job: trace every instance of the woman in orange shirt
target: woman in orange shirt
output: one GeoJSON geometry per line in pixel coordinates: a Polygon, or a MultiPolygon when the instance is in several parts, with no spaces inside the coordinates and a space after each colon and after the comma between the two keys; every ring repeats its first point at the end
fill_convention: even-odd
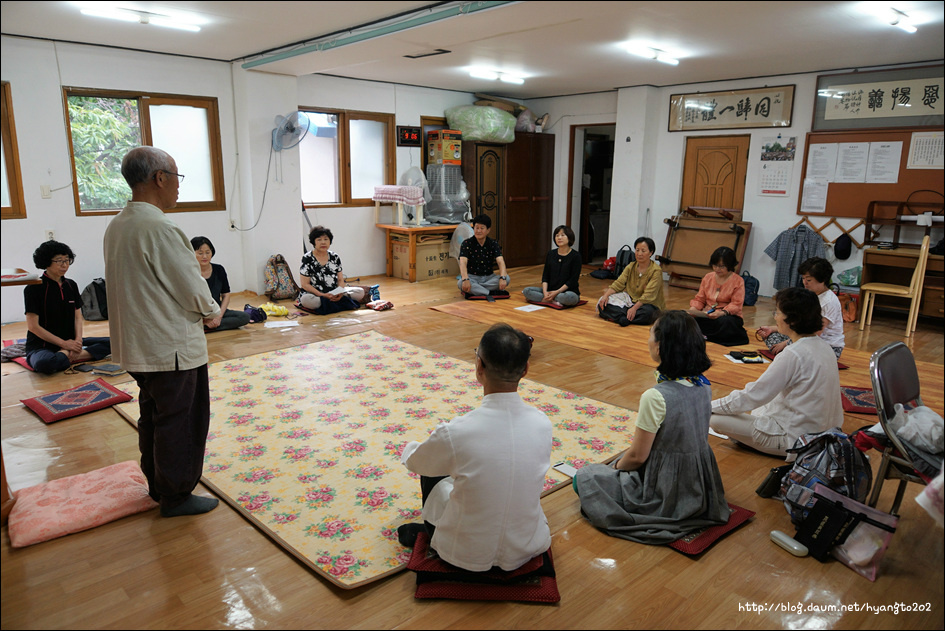
{"type": "Polygon", "coordinates": [[[745,291],[743,278],[734,272],[737,265],[734,250],[724,246],[716,249],[709,258],[713,271],[703,278],[698,294],[690,301],[689,313],[694,316],[699,327],[707,341],[726,346],[736,346],[750,343],[741,317],[745,291]]]}

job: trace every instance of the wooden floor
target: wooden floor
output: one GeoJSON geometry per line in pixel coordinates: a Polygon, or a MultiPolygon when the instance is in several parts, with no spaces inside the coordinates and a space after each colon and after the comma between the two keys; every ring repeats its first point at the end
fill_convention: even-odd
{"type": "MultiPolygon", "coordinates": [[[[580,517],[578,500],[570,488],[553,493],[542,501],[551,526],[561,602],[555,606],[496,603],[414,601],[414,576],[408,571],[352,592],[335,588],[299,564],[225,504],[205,516],[162,519],[153,511],[25,549],[11,550],[5,530],[0,545],[3,629],[127,628],[814,628],[943,628],[943,536],[913,499],[919,488],[910,484],[902,505],[900,526],[883,561],[880,578],[873,584],[835,561],[825,563],[792,557],[769,541],[770,530],[793,532],[785,510],[775,501],[758,499],[753,490],[778,461],[709,437],[723,476],[728,501],[757,512],[755,519],[694,560],[662,546],[647,546],[605,536],[580,517]],[[922,607],[923,612],[887,611],[899,604],[922,607]],[[867,610],[866,606],[888,609],[883,613],[867,610]]],[[[113,411],[105,410],[46,427],[17,401],[22,398],[69,387],[90,379],[84,375],[41,376],[4,363],[2,382],[2,442],[7,475],[13,490],[138,457],[135,431],[113,411]]],[[[381,283],[381,294],[397,306],[390,312],[349,312],[329,318],[306,316],[292,329],[266,329],[260,325],[208,335],[211,361],[225,360],[371,329],[468,361],[486,325],[429,309],[459,297],[452,280],[412,284],[388,278],[363,278],[361,284],[381,283]]],[[[536,337],[529,378],[635,410],[642,391],[652,384],[652,367],[536,337]]],[[[870,352],[902,336],[906,316],[877,313],[869,330],[860,333],[856,324],[846,324],[847,347],[870,352]]],[[[907,342],[919,360],[943,366],[942,323],[920,321],[916,334],[907,342]]],[[[745,312],[747,327],[770,323],[773,304],[766,298],[745,312]]],[[[539,281],[540,268],[513,269],[514,290],[539,281]]],[[[687,307],[691,291],[667,288],[670,308],[687,307]]],[[[584,276],[581,287],[587,298],[598,297],[606,283],[584,276]]],[[[3,326],[3,340],[25,336],[25,324],[3,326]]],[[[879,508],[890,507],[895,487],[886,485],[879,508]]],[[[86,334],[107,334],[106,323],[89,323],[86,334]]],[[[234,296],[234,304],[265,302],[265,297],[234,296]]],[[[864,422],[850,416],[843,429],[851,432],[864,422]]],[[[731,387],[715,385],[715,396],[726,394],[731,387]]]]}

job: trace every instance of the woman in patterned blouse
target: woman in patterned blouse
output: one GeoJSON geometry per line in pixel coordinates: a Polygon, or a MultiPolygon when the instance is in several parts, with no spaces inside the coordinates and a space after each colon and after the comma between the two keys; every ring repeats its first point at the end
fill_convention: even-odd
{"type": "Polygon", "coordinates": [[[334,237],[328,228],[319,225],[310,230],[309,241],[314,246],[313,250],[303,255],[300,270],[300,291],[298,299],[298,306],[322,315],[333,313],[344,310],[354,310],[359,308],[359,303],[364,297],[364,289],[360,287],[348,286],[344,278],[340,256],[329,250],[334,237]]]}

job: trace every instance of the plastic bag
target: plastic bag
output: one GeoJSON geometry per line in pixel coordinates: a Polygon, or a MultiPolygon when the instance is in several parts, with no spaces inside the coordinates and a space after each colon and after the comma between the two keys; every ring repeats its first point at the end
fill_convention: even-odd
{"type": "Polygon", "coordinates": [[[857,287],[861,285],[862,267],[858,266],[843,271],[837,274],[837,279],[840,284],[851,287],[857,287]]]}
{"type": "Polygon", "coordinates": [[[445,113],[450,128],[460,130],[463,135],[463,141],[484,141],[502,143],[511,143],[516,139],[514,135],[516,120],[513,115],[493,107],[467,105],[448,108],[445,113]]]}
{"type": "Polygon", "coordinates": [[[829,501],[838,502],[848,511],[859,514],[864,520],[857,523],[844,542],[832,548],[830,554],[852,570],[874,582],[878,574],[881,561],[898,524],[898,518],[841,495],[818,483],[812,490],[829,501]],[[883,525],[883,527],[874,526],[870,521],[883,525]]]}
{"type": "Polygon", "coordinates": [[[516,121],[515,131],[530,132],[534,132],[536,129],[536,117],[530,110],[526,109],[519,114],[516,121]]]}

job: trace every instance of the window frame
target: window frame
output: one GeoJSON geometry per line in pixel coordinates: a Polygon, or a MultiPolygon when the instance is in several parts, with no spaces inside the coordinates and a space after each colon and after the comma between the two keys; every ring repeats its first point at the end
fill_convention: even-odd
{"type": "Polygon", "coordinates": [[[206,110],[207,116],[213,198],[205,201],[181,202],[165,212],[197,212],[226,210],[225,189],[218,99],[214,97],[143,92],[139,91],[110,90],[63,86],[63,103],[67,137],[69,145],[72,185],[76,214],[80,217],[114,215],[120,213],[122,209],[94,209],[82,210],[80,200],[68,100],[70,96],[99,97],[134,100],[138,102],[139,125],[142,145],[152,146],[152,132],[150,122],[150,106],[173,105],[195,107],[206,110]]]}
{"type": "Polygon", "coordinates": [[[338,115],[339,140],[338,138],[339,180],[338,184],[339,202],[303,202],[304,208],[347,207],[374,206],[373,198],[353,198],[352,193],[350,149],[350,122],[356,120],[367,120],[386,124],[387,130],[385,141],[386,147],[384,158],[385,181],[377,184],[391,185],[396,183],[396,126],[395,115],[391,113],[372,112],[318,107],[314,106],[300,106],[299,111],[334,115],[338,115]]]}
{"type": "Polygon", "coordinates": [[[3,80],[0,84],[0,107],[2,107],[2,141],[11,205],[2,207],[0,214],[0,219],[25,219],[27,215],[23,190],[22,175],[19,159],[12,101],[12,90],[9,82],[3,80]]]}

